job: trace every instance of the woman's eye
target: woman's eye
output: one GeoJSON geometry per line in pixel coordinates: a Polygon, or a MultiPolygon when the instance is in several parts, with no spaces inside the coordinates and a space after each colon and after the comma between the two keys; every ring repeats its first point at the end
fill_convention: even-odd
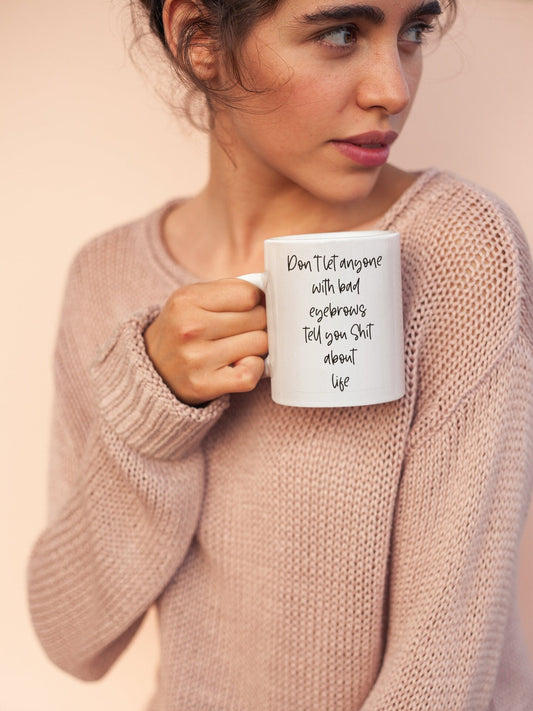
{"type": "Polygon", "coordinates": [[[356,26],[347,25],[333,29],[321,34],[318,38],[319,43],[335,47],[344,48],[351,46],[356,42],[356,26]]]}
{"type": "Polygon", "coordinates": [[[402,33],[400,39],[409,42],[416,44],[423,44],[426,35],[435,30],[435,25],[424,22],[420,22],[407,28],[402,33]]]}

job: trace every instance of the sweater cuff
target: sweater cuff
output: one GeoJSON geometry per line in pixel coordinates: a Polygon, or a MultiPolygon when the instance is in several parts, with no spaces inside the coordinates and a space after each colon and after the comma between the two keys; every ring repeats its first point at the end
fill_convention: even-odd
{"type": "Polygon", "coordinates": [[[157,372],[147,354],[143,335],[146,328],[158,315],[159,309],[155,307],[133,316],[121,325],[94,364],[92,370],[93,381],[96,389],[97,404],[105,421],[112,431],[130,447],[145,457],[161,460],[176,460],[188,453],[196,446],[229,406],[229,396],[223,396],[201,408],[192,407],[181,402],[171,391],[157,372]]]}

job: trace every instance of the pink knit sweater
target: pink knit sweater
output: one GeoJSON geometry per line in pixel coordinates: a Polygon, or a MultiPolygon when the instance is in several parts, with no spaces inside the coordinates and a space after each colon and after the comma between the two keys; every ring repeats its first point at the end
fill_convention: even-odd
{"type": "Polygon", "coordinates": [[[515,594],[518,546],[530,492],[533,463],[533,279],[527,244],[510,210],[489,194],[448,174],[431,170],[424,172],[381,220],[378,228],[399,230],[402,240],[407,393],[402,400],[382,405],[341,409],[298,409],[273,404],[266,379],[251,393],[224,397],[203,408],[186,407],[167,389],[144,352],[143,331],[172,290],[193,279],[166,254],[161,238],[162,210],[92,241],[77,256],[70,273],[56,350],[56,396],[52,453],[49,523],[34,548],[29,567],[29,596],[34,625],[44,648],[54,662],[79,678],[96,679],[106,672],[133,637],[147,609],[157,604],[161,638],[160,675],[150,709],[161,711],[523,711],[533,709],[533,677],[518,622],[515,594]]]}

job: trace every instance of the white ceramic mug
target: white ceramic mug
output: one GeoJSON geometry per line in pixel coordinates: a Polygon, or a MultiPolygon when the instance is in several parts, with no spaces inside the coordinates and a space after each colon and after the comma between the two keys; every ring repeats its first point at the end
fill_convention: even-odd
{"type": "Polygon", "coordinates": [[[264,242],[265,272],[240,276],[265,291],[269,347],[267,370],[270,375],[273,401],[283,405],[307,407],[336,407],[370,405],[395,400],[405,395],[400,246],[400,236],[397,232],[377,231],[353,231],[285,236],[268,239],[264,242]]]}

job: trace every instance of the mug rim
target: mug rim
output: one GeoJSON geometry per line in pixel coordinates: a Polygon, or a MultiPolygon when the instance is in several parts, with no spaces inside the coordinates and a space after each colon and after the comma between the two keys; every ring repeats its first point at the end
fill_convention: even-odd
{"type": "Polygon", "coordinates": [[[263,242],[272,244],[279,243],[288,244],[292,242],[300,243],[305,241],[310,243],[321,242],[328,242],[337,240],[341,241],[365,239],[371,237],[388,237],[399,236],[399,232],[392,230],[344,230],[346,231],[315,233],[305,233],[290,235],[284,235],[268,238],[263,242]]]}

